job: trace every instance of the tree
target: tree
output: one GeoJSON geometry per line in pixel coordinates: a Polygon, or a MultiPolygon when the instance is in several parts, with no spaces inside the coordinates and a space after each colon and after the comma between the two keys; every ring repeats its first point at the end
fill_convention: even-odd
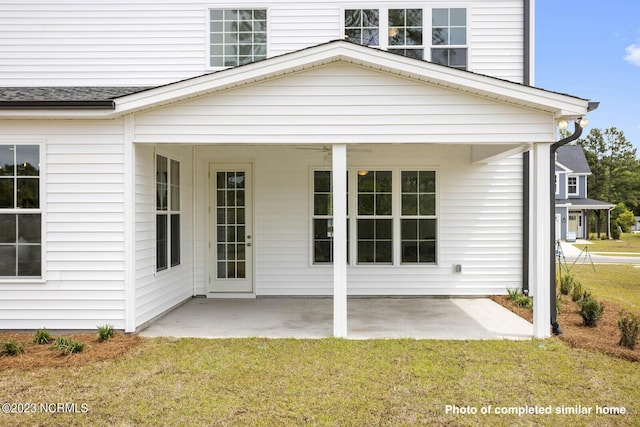
{"type": "Polygon", "coordinates": [[[597,128],[592,129],[585,139],[578,139],[577,143],[583,147],[588,162],[592,172],[588,179],[589,197],[596,199],[603,200],[613,204],[624,203],[628,206],[636,208],[640,205],[640,161],[637,157],[637,151],[629,140],[627,140],[623,132],[612,126],[603,132],[597,128]]]}
{"type": "Polygon", "coordinates": [[[629,232],[635,221],[634,216],[632,211],[630,211],[624,203],[618,203],[611,213],[611,219],[612,227],[616,228],[620,227],[622,232],[629,232]]]}

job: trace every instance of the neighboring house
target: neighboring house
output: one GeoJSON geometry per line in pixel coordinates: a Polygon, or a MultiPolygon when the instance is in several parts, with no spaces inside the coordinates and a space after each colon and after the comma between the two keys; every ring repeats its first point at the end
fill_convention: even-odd
{"type": "Polygon", "coordinates": [[[635,216],[634,219],[634,224],[632,227],[632,231],[635,232],[640,232],[640,216],[635,216]]]}
{"type": "Polygon", "coordinates": [[[533,1],[519,0],[411,3],[350,1],[248,2],[130,0],[126,2],[20,2],[0,4],[0,198],[0,329],[87,329],[106,323],[133,332],[190,297],[330,296],[334,298],[334,335],[346,335],[346,295],[447,295],[468,296],[500,294],[529,282],[535,299],[534,326],[536,336],[549,336],[551,200],[550,146],[556,139],[558,121],[582,118],[592,107],[587,100],[533,87],[533,1]]]}
{"type": "Polygon", "coordinates": [[[578,145],[566,145],[557,149],[555,167],[555,182],[556,214],[555,227],[556,239],[568,240],[583,239],[589,238],[589,230],[590,216],[594,215],[597,219],[599,224],[605,223],[604,229],[600,231],[610,238],[610,212],[616,205],[588,198],[587,179],[591,172],[582,147],[578,145]]]}

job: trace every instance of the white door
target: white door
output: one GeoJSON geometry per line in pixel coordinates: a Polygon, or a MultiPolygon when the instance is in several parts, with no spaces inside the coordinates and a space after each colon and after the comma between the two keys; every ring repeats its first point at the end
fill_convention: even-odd
{"type": "Polygon", "coordinates": [[[210,182],[210,226],[209,245],[210,249],[209,286],[209,292],[240,293],[248,293],[253,292],[253,246],[252,225],[253,221],[252,212],[252,169],[250,164],[210,164],[209,170],[210,182]]]}

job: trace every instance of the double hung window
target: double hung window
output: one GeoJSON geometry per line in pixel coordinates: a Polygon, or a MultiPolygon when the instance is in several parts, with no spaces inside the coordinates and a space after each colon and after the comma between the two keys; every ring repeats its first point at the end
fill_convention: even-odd
{"type": "Polygon", "coordinates": [[[156,271],[162,271],[180,265],[180,162],[157,154],[156,159],[156,271]]]}
{"type": "MultiPolygon", "coordinates": [[[[313,172],[313,215],[312,219],[313,233],[313,264],[329,263],[333,262],[333,208],[332,185],[332,171],[318,170],[313,172]]],[[[347,223],[347,234],[349,228],[347,223]]]]}
{"type": "Polygon", "coordinates": [[[379,47],[390,52],[413,58],[430,60],[435,63],[461,69],[467,69],[468,65],[467,18],[467,8],[408,8],[404,9],[382,8],[380,9],[344,9],[344,27],[346,40],[363,45],[379,47]]]}
{"type": "MultiPolygon", "coordinates": [[[[356,177],[353,187],[354,193],[347,193],[348,206],[355,206],[355,214],[347,217],[347,252],[348,260],[355,260],[355,264],[361,265],[378,264],[386,265],[409,264],[435,264],[437,260],[437,199],[436,172],[432,170],[402,170],[381,169],[377,170],[359,170],[355,173],[348,174],[356,177]],[[353,239],[354,245],[348,244],[353,239]]],[[[331,171],[313,171],[313,180],[312,224],[313,230],[313,264],[333,263],[333,223],[331,179],[331,171]]]]}
{"type": "Polygon", "coordinates": [[[571,195],[577,195],[578,193],[578,178],[575,176],[568,176],[567,181],[568,179],[568,194],[571,195]]]}
{"type": "Polygon", "coordinates": [[[41,231],[40,188],[40,145],[31,145],[15,144],[11,145],[0,145],[0,277],[7,278],[15,277],[26,278],[34,278],[41,277],[41,231]]]}
{"type": "Polygon", "coordinates": [[[210,61],[210,67],[229,67],[241,65],[265,59],[267,55],[267,9],[211,9],[209,13],[210,61]]]}
{"type": "Polygon", "coordinates": [[[465,8],[440,8],[432,10],[432,40],[431,61],[439,64],[461,69],[467,69],[467,13],[465,8]]]}

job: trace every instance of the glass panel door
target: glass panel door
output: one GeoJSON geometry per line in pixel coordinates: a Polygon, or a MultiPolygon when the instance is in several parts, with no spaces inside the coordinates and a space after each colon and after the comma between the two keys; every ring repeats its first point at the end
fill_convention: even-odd
{"type": "Polygon", "coordinates": [[[250,165],[211,165],[210,172],[210,187],[212,191],[210,203],[211,219],[210,248],[211,258],[209,279],[211,292],[249,292],[253,291],[252,276],[251,193],[251,172],[250,165]]]}

